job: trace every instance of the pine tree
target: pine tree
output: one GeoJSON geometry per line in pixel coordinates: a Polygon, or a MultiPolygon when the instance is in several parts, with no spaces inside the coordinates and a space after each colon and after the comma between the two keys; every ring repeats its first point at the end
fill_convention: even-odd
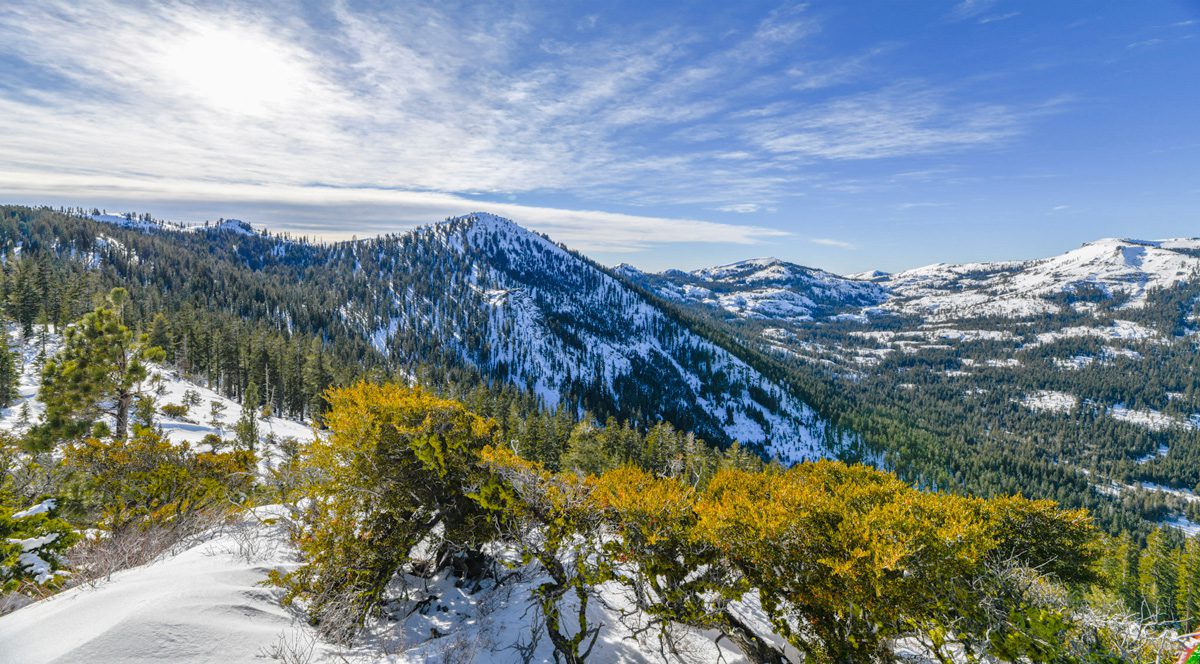
{"type": "Polygon", "coordinates": [[[224,426],[223,416],[228,407],[222,402],[214,399],[210,401],[210,405],[209,418],[208,422],[210,426],[219,430],[223,430],[224,426]]]}
{"type": "Polygon", "coordinates": [[[17,388],[20,377],[20,373],[16,365],[14,354],[9,348],[7,331],[0,322],[0,407],[7,408],[17,396],[17,388]]]}
{"type": "Polygon", "coordinates": [[[144,335],[136,337],[122,322],[122,312],[129,294],[123,289],[117,288],[110,292],[106,305],[99,307],[66,330],[63,349],[58,356],[48,361],[43,369],[41,397],[46,405],[46,425],[42,432],[53,438],[81,433],[102,411],[112,415],[115,422],[114,434],[119,440],[127,436],[130,411],[135,398],[142,393],[142,385],[149,373],[147,363],[162,360],[163,350],[151,346],[144,335]]]}
{"type": "Polygon", "coordinates": [[[586,420],[576,425],[568,438],[567,447],[561,458],[561,465],[564,470],[572,470],[588,474],[599,474],[619,465],[617,459],[606,447],[602,429],[586,420]]]}
{"type": "Polygon", "coordinates": [[[33,267],[29,261],[22,261],[17,268],[14,280],[10,287],[8,303],[8,311],[10,316],[21,325],[23,337],[27,337],[31,335],[40,310],[41,300],[33,273],[33,267]]]}
{"type": "Polygon", "coordinates": [[[1139,585],[1149,616],[1158,620],[1174,620],[1178,588],[1178,562],[1166,531],[1162,527],[1154,529],[1148,537],[1139,562],[1139,585]]]}
{"type": "Polygon", "coordinates": [[[1183,631],[1190,632],[1200,629],[1200,537],[1192,537],[1187,540],[1179,558],[1177,600],[1176,605],[1178,618],[1181,622],[1183,631]]]}
{"type": "Polygon", "coordinates": [[[236,443],[238,449],[254,451],[257,444],[259,435],[258,418],[259,391],[257,386],[254,382],[250,382],[245,391],[242,402],[241,415],[234,428],[236,443]]]}
{"type": "Polygon", "coordinates": [[[165,315],[160,312],[153,317],[148,333],[148,341],[152,346],[160,348],[164,351],[168,360],[174,360],[174,346],[169,323],[165,315]]]}

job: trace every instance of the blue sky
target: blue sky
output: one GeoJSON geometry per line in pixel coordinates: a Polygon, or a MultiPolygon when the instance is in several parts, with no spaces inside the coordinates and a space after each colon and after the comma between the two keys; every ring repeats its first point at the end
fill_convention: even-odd
{"type": "Polygon", "coordinates": [[[610,263],[626,261],[647,269],[689,268],[767,254],[844,273],[871,268],[894,270],[930,263],[1045,256],[1106,235],[1154,238],[1200,234],[1200,2],[1020,2],[993,0],[784,4],[744,2],[364,3],[140,3],[8,1],[0,11],[0,199],[145,211],[170,219],[197,220],[236,216],[270,228],[337,238],[388,232],[474,210],[493,210],[610,263]]]}

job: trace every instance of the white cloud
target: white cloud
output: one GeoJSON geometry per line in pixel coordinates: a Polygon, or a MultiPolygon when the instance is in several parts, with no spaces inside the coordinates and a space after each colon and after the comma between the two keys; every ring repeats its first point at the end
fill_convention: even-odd
{"type": "Polygon", "coordinates": [[[844,249],[854,249],[855,245],[845,241],[829,238],[810,238],[810,242],[814,244],[844,249]]]}
{"type": "Polygon", "coordinates": [[[997,0],[961,0],[952,9],[949,17],[953,20],[962,20],[974,17],[989,10],[997,4],[997,0]]]}
{"type": "Polygon", "coordinates": [[[806,108],[780,116],[772,123],[762,123],[752,129],[752,138],[762,149],[771,153],[838,160],[875,159],[960,149],[992,144],[1021,133],[1023,123],[1016,112],[1006,106],[979,104],[951,107],[938,93],[909,85],[899,85],[885,90],[839,99],[815,108],[806,108]]]}
{"type": "Polygon", "coordinates": [[[171,202],[193,220],[235,214],[277,230],[332,239],[395,232],[440,219],[482,210],[505,216],[583,251],[637,252],[657,244],[685,242],[742,244],[748,245],[791,235],[784,231],[748,225],[728,224],[697,220],[480,201],[453,194],[365,188],[338,188],[295,186],[266,186],[232,183],[201,183],[155,179],[138,180],[108,176],[61,176],[49,179],[0,170],[0,189],[29,198],[51,200],[67,191],[95,205],[103,207],[104,200],[134,200],[147,204],[171,202]],[[353,226],[329,223],[351,214],[353,226]]]}
{"type": "Polygon", "coordinates": [[[761,209],[759,205],[754,203],[738,203],[722,206],[715,208],[719,211],[743,214],[748,214],[757,212],[761,209]]]}
{"type": "Polygon", "coordinates": [[[977,22],[980,24],[986,24],[1004,21],[1019,16],[1023,13],[1019,11],[1012,11],[1004,13],[980,17],[977,22]]]}
{"type": "MultiPolygon", "coordinates": [[[[1027,118],[1014,109],[995,105],[958,105],[947,95],[917,83],[799,105],[790,96],[798,90],[823,90],[860,75],[878,49],[858,57],[807,62],[798,49],[821,30],[819,22],[801,5],[782,7],[742,30],[709,38],[678,28],[636,33],[592,15],[564,27],[587,33],[565,43],[547,38],[535,10],[498,10],[482,4],[452,11],[408,2],[367,15],[341,1],[321,13],[319,29],[300,18],[313,12],[274,12],[232,4],[210,11],[201,5],[44,1],[0,5],[0,45],[35,71],[20,89],[0,86],[0,186],[12,194],[128,200],[184,201],[211,206],[236,200],[266,206],[273,201],[294,216],[334,227],[332,202],[365,218],[384,219],[387,215],[503,208],[453,193],[478,192],[499,199],[511,194],[572,193],[579,199],[629,204],[687,204],[749,214],[796,195],[817,176],[802,169],[805,159],[857,160],[912,155],[990,145],[1022,132],[1027,118]]],[[[769,236],[761,229],[705,222],[553,210],[563,221],[557,236],[632,248],[686,238],[704,242],[749,242],[769,236]]],[[[513,216],[552,225],[545,208],[516,206],[513,216]]]]}

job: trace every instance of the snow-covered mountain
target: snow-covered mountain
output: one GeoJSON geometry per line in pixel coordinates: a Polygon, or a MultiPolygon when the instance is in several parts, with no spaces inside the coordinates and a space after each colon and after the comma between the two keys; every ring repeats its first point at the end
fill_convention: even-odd
{"type": "Polygon", "coordinates": [[[824,423],[810,407],[733,353],[676,321],[648,299],[589,260],[500,217],[479,212],[397,236],[347,245],[358,274],[370,275],[388,299],[346,303],[341,313],[393,359],[417,361],[437,352],[491,376],[527,387],[551,407],[562,402],[667,420],[712,440],[752,444],[788,462],[828,455],[824,423]]]}
{"type": "Polygon", "coordinates": [[[1036,260],[957,264],[936,264],[894,274],[882,282],[894,295],[883,305],[888,309],[922,316],[939,318],[997,316],[1026,316],[1059,311],[1063,305],[1061,295],[1085,298],[1128,297],[1127,306],[1136,307],[1142,305],[1149,291],[1196,278],[1200,273],[1200,239],[1175,239],[1159,241],[1124,239],[1101,239],[1060,255],[1036,260]]]}
{"type": "Polygon", "coordinates": [[[688,304],[719,308],[738,318],[798,322],[820,320],[847,314],[902,313],[932,320],[989,317],[1021,317],[1058,312],[1070,301],[1122,298],[1125,306],[1140,307],[1150,291],[1200,277],[1200,239],[1175,239],[1156,241],[1110,238],[1088,243],[1064,254],[1042,259],[954,264],[940,263],[892,274],[876,270],[841,276],[771,258],[750,260],[691,272],[669,270],[656,274],[646,274],[629,265],[616,266],[614,272],[666,299],[688,304]]]}
{"type": "Polygon", "coordinates": [[[887,297],[887,290],[869,281],[841,277],[825,271],[802,266],[775,258],[760,258],[688,272],[670,270],[655,274],[644,274],[627,265],[617,266],[616,272],[666,299],[679,302],[714,307],[740,318],[803,321],[818,319],[855,309],[877,305],[887,297]]]}

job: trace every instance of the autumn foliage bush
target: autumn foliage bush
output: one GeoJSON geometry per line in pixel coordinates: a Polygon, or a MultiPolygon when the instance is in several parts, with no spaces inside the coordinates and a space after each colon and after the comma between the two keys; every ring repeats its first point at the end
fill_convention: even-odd
{"type": "Polygon", "coordinates": [[[604,583],[626,588],[668,657],[674,652],[679,626],[715,631],[755,662],[784,662],[786,652],[744,620],[744,606],[759,603],[775,634],[811,662],[890,662],[894,645],[913,638],[936,657],[950,662],[956,651],[976,660],[996,655],[1034,661],[1069,660],[1087,652],[1103,654],[1103,645],[1073,627],[1070,602],[1060,600],[1095,580],[1098,534],[1085,512],[1060,510],[1054,503],[1016,498],[980,499],[917,490],[884,471],[829,460],[758,471],[725,465],[703,483],[627,465],[594,475],[576,471],[556,472],[516,454],[517,445],[496,444],[493,423],[420,389],[365,383],[329,392],[328,434],[300,455],[309,476],[308,503],[298,541],[308,563],[278,581],[288,587],[290,600],[302,600],[316,620],[333,624],[348,638],[383,601],[387,584],[398,572],[415,570],[419,550],[426,571],[444,568],[454,556],[479,552],[490,543],[518,552],[520,564],[541,575],[531,597],[560,662],[583,662],[589,655],[602,627],[589,621],[586,609],[604,583]]]}

